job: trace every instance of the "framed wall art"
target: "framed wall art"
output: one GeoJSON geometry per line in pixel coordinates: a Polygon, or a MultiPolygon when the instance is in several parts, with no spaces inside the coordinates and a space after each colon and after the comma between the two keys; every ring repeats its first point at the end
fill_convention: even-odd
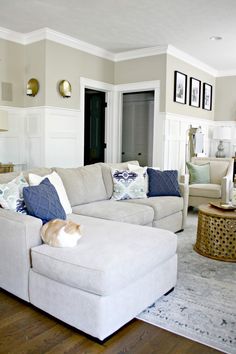
{"type": "Polygon", "coordinates": [[[186,104],[187,86],[187,75],[184,74],[178,71],[175,71],[174,74],[174,101],[178,103],[185,104],[186,104]]]}
{"type": "Polygon", "coordinates": [[[212,85],[205,83],[203,83],[203,96],[202,107],[203,109],[211,111],[212,109],[212,85]]]}
{"type": "Polygon", "coordinates": [[[190,79],[190,83],[189,100],[189,105],[195,107],[200,107],[201,87],[201,81],[196,79],[192,77],[190,79]]]}

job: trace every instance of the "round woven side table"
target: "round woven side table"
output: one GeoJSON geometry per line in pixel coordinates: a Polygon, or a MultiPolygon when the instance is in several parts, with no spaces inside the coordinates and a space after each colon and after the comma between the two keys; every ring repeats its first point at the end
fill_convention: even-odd
{"type": "Polygon", "coordinates": [[[236,211],[230,211],[222,210],[212,207],[208,205],[201,205],[199,208],[198,218],[197,237],[196,243],[193,249],[200,254],[207,257],[223,261],[236,262],[236,211]]]}

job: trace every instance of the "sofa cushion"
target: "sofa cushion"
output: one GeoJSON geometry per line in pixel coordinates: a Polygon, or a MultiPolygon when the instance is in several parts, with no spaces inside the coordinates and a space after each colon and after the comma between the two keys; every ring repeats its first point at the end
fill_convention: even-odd
{"type": "Polygon", "coordinates": [[[66,214],[68,214],[72,213],[72,209],[67,196],[63,183],[59,175],[54,171],[53,172],[47,175],[43,176],[43,177],[36,174],[31,173],[30,172],[28,177],[29,179],[30,186],[32,186],[39,185],[42,181],[43,179],[48,178],[50,182],[55,188],[58,194],[61,203],[64,209],[66,214]]]}
{"type": "Polygon", "coordinates": [[[72,207],[76,205],[84,204],[96,201],[103,200],[107,199],[107,195],[105,185],[104,185],[101,167],[99,164],[95,164],[77,168],[54,168],[61,178],[65,187],[70,203],[72,207]]]}
{"type": "Polygon", "coordinates": [[[221,186],[218,184],[193,184],[189,186],[189,195],[192,196],[204,197],[211,198],[221,198],[221,186]]]}
{"type": "Polygon", "coordinates": [[[222,183],[222,179],[227,173],[229,165],[229,162],[227,161],[210,161],[210,182],[213,184],[220,184],[222,183]]]}
{"type": "Polygon", "coordinates": [[[135,204],[129,205],[125,203],[112,200],[104,200],[106,201],[101,201],[77,206],[73,207],[73,213],[83,215],[104,219],[112,220],[129,223],[141,225],[145,225],[152,224],[154,215],[153,209],[148,206],[135,204]]]}
{"type": "Polygon", "coordinates": [[[147,169],[148,176],[149,182],[148,180],[149,185],[148,186],[148,195],[149,197],[160,196],[175,196],[180,197],[180,194],[178,180],[178,174],[177,170],[169,170],[161,171],[150,168],[147,169]]]}
{"type": "Polygon", "coordinates": [[[137,199],[143,198],[147,198],[146,191],[146,171],[136,171],[124,170],[112,169],[113,187],[113,193],[112,198],[116,200],[137,199]]]}
{"type": "Polygon", "coordinates": [[[32,264],[33,270],[49,278],[68,285],[82,290],[100,295],[109,295],[118,291],[134,282],[150,272],[160,264],[174,255],[176,251],[177,241],[176,235],[169,231],[143,226],[134,225],[92,218],[71,214],[69,218],[84,226],[84,237],[82,237],[78,246],[70,249],[62,248],[55,248],[47,245],[43,245],[32,248],[32,264]]]}
{"type": "MultiPolygon", "coordinates": [[[[28,183],[28,175],[29,173],[33,173],[38,175],[43,176],[52,172],[52,169],[48,168],[36,168],[26,171],[24,171],[23,174],[27,181],[28,183]]],[[[0,174],[0,184],[9,182],[13,180],[15,178],[20,175],[20,172],[8,172],[10,173],[6,173],[0,174]]]]}
{"type": "Polygon", "coordinates": [[[100,163],[100,165],[102,169],[102,173],[105,186],[107,194],[107,198],[105,199],[109,199],[112,197],[113,191],[113,182],[111,172],[111,168],[120,170],[124,169],[128,169],[128,165],[129,163],[135,165],[139,166],[139,165],[138,161],[128,161],[130,162],[116,163],[100,163]]]}
{"type": "Polygon", "coordinates": [[[140,205],[145,205],[153,208],[154,214],[154,221],[158,220],[170,215],[174,214],[183,210],[183,198],[179,197],[167,196],[163,196],[161,197],[150,197],[146,199],[129,200],[122,202],[131,204],[129,203],[140,205]]]}
{"type": "Polygon", "coordinates": [[[59,218],[65,220],[66,216],[65,212],[61,204],[56,190],[54,186],[49,182],[48,178],[46,178],[37,186],[32,186],[23,188],[23,194],[28,214],[36,217],[42,220],[43,224],[53,219],[59,218]]]}

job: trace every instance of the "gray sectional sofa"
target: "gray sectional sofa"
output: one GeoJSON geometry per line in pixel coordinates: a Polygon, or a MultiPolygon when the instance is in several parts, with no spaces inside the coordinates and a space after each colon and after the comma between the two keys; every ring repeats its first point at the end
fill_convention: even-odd
{"type": "MultiPolygon", "coordinates": [[[[110,170],[110,164],[97,164],[74,169],[54,168],[63,181],[73,212],[67,218],[84,225],[84,235],[79,241],[78,246],[73,248],[54,248],[42,243],[40,236],[41,220],[34,217],[0,208],[0,287],[29,302],[50,314],[87,333],[102,340],[118,329],[176,285],[177,273],[177,237],[173,232],[183,228],[187,211],[188,199],[188,185],[180,185],[182,197],[154,197],[141,200],[117,201],[111,199],[113,186],[110,170]]],[[[8,182],[15,177],[16,173],[0,175],[0,183],[8,182]]],[[[37,169],[32,172],[43,176],[50,173],[53,169],[37,169]]],[[[116,168],[127,168],[127,163],[111,165],[116,168]]]]}

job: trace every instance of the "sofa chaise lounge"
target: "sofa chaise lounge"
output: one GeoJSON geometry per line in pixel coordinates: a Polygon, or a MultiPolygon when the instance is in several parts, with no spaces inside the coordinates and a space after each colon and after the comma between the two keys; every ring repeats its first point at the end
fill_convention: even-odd
{"type": "MultiPolygon", "coordinates": [[[[187,187],[182,185],[183,197],[158,197],[151,201],[146,200],[139,203],[117,202],[109,199],[112,192],[112,182],[109,172],[111,167],[106,164],[98,164],[75,169],[56,169],[62,180],[74,212],[66,217],[84,225],[84,234],[76,248],[54,248],[42,243],[40,236],[41,220],[34,217],[0,208],[0,286],[4,289],[71,325],[101,340],[104,339],[130,320],[152,303],[175,286],[177,274],[177,236],[171,231],[158,228],[159,224],[176,232],[183,227],[188,192],[187,187]],[[155,199],[157,205],[155,210],[154,203],[155,199]]],[[[16,176],[12,174],[0,175],[0,183],[9,181],[16,176]]],[[[32,171],[42,176],[50,173],[52,169],[40,169],[32,171]]],[[[117,168],[127,168],[127,164],[120,164],[117,168]]]]}

